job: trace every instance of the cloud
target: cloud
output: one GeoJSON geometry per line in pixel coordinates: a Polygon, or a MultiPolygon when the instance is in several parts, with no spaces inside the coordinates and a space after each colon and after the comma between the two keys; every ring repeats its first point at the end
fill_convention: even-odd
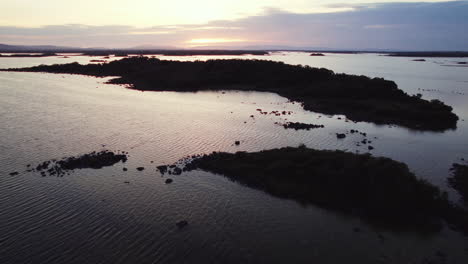
{"type": "Polygon", "coordinates": [[[362,4],[350,3],[335,3],[331,4],[325,5],[326,8],[335,9],[354,10],[361,10],[376,7],[375,4],[368,4],[370,3],[365,4],[361,3],[362,4]]]}
{"type": "Polygon", "coordinates": [[[0,38],[2,42],[13,44],[50,44],[88,47],[93,46],[128,47],[149,44],[161,46],[166,45],[178,46],[190,44],[192,39],[234,39],[236,43],[223,42],[222,45],[280,45],[310,47],[325,47],[335,49],[394,49],[417,50],[468,50],[468,35],[465,30],[468,26],[468,1],[453,1],[434,3],[406,3],[350,4],[333,5],[332,8],[349,10],[339,12],[302,14],[287,12],[277,9],[266,8],[262,14],[234,20],[220,20],[198,25],[171,25],[143,28],[121,25],[99,26],[80,25],[74,24],[49,26],[34,28],[8,27],[0,27],[0,38]]]}

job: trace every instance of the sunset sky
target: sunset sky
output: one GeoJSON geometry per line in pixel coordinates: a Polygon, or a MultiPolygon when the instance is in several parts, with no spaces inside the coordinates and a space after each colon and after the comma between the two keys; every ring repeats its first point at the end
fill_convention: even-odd
{"type": "Polygon", "coordinates": [[[120,48],[138,46],[179,47],[210,46],[224,46],[228,47],[259,46],[317,47],[343,49],[400,49],[423,50],[468,50],[468,1],[428,1],[424,2],[410,1],[381,1],[363,2],[359,0],[240,0],[232,1],[210,0],[189,1],[175,0],[168,1],[148,0],[82,0],[78,1],[56,0],[0,0],[2,14],[0,18],[0,43],[7,44],[32,45],[48,44],[81,47],[105,47],[120,48]]]}

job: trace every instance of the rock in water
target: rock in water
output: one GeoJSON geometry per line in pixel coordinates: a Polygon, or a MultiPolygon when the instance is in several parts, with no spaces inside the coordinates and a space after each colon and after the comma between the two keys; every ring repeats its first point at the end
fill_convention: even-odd
{"type": "Polygon", "coordinates": [[[183,220],[178,222],[177,221],[176,226],[180,229],[181,229],[187,226],[188,224],[189,223],[185,220],[183,220]]]}
{"type": "Polygon", "coordinates": [[[337,133],[336,135],[338,139],[342,139],[346,138],[346,135],[343,133],[337,133]]]}

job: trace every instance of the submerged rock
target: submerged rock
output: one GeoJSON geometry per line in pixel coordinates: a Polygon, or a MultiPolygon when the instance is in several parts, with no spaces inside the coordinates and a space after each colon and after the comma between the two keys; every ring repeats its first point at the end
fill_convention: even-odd
{"type": "Polygon", "coordinates": [[[139,171],[142,171],[146,168],[142,167],[137,167],[136,169],[139,171]]]}
{"type": "Polygon", "coordinates": [[[164,181],[166,182],[164,183],[169,184],[173,182],[173,180],[169,178],[164,181]]]}

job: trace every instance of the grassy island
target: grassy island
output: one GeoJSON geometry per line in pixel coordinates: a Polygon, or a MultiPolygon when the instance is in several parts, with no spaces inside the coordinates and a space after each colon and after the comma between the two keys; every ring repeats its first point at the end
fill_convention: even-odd
{"type": "Polygon", "coordinates": [[[377,124],[394,124],[403,126],[413,129],[439,131],[456,128],[458,118],[452,111],[451,107],[438,100],[427,101],[417,96],[411,96],[400,90],[394,82],[378,78],[341,74],[337,74],[330,70],[299,65],[295,66],[279,62],[260,60],[215,60],[188,62],[159,60],[154,58],[138,57],[133,57],[102,64],[82,65],[75,63],[46,66],[42,65],[28,68],[12,69],[6,69],[12,71],[39,72],[79,74],[103,77],[108,76],[119,76],[110,83],[121,84],[131,84],[134,89],[154,91],[188,91],[211,90],[241,90],[273,92],[295,101],[301,102],[306,110],[329,114],[344,114],[349,120],[373,122],[377,124]]]}
{"type": "Polygon", "coordinates": [[[195,157],[187,161],[182,169],[188,171],[199,169],[222,175],[242,184],[261,190],[278,197],[293,199],[305,204],[312,204],[325,208],[361,217],[372,224],[397,230],[408,230],[420,232],[432,232],[441,229],[443,219],[456,229],[467,232],[468,222],[468,213],[448,202],[446,194],[441,192],[438,188],[416,177],[405,164],[383,157],[373,157],[368,154],[357,154],[340,151],[316,150],[303,147],[288,147],[279,149],[268,150],[252,153],[241,152],[231,153],[215,152],[211,154],[195,157]]]}

